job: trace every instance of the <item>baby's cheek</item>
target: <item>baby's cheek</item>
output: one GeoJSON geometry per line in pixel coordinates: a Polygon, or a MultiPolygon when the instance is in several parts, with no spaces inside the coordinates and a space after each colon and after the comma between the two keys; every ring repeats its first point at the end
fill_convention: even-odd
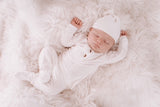
{"type": "Polygon", "coordinates": [[[107,51],[109,50],[109,46],[108,45],[104,45],[103,48],[106,52],[107,51]]]}
{"type": "Polygon", "coordinates": [[[91,45],[91,41],[88,37],[88,44],[91,45]]]}
{"type": "Polygon", "coordinates": [[[104,48],[99,50],[103,53],[108,51],[108,49],[104,48]]]}

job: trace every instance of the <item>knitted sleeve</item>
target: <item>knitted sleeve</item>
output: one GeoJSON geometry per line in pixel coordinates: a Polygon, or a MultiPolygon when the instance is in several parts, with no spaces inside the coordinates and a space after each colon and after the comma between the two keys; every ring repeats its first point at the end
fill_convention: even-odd
{"type": "Polygon", "coordinates": [[[74,33],[76,32],[77,28],[70,24],[69,24],[65,30],[64,31],[61,37],[61,44],[66,47],[72,47],[70,46],[74,45],[73,38],[74,33]]]}
{"type": "Polygon", "coordinates": [[[110,64],[115,63],[125,58],[126,55],[128,50],[128,40],[126,36],[121,36],[120,39],[119,46],[117,51],[111,51],[105,56],[106,58],[106,60],[104,64],[110,64]]]}

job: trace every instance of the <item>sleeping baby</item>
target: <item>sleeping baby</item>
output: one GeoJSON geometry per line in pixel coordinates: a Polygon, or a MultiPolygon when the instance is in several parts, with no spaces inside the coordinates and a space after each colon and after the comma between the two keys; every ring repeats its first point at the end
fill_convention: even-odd
{"type": "Polygon", "coordinates": [[[39,73],[27,72],[18,73],[18,75],[17,75],[21,80],[25,80],[30,82],[33,86],[41,91],[46,94],[53,95],[55,95],[61,92],[65,89],[72,89],[84,79],[88,76],[92,75],[97,71],[99,67],[108,64],[112,64],[124,59],[127,53],[128,47],[128,40],[126,36],[126,31],[121,31],[120,28],[120,21],[118,17],[113,13],[110,13],[103,17],[98,19],[93,25],[90,29],[88,34],[86,35],[88,36],[83,36],[79,39],[76,41],[74,33],[81,28],[83,24],[81,20],[80,19],[76,17],[72,19],[71,24],[68,25],[65,30],[64,33],[61,38],[61,42],[64,47],[68,47],[68,50],[64,52],[57,56],[57,52],[50,46],[44,47],[41,51],[39,57],[39,73]],[[119,41],[119,45],[117,50],[115,51],[111,50],[114,44],[118,43],[119,41]]]}

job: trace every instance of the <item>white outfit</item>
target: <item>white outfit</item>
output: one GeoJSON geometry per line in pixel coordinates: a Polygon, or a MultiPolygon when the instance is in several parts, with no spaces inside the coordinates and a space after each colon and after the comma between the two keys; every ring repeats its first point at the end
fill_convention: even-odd
{"type": "Polygon", "coordinates": [[[128,40],[126,36],[120,37],[120,41],[118,51],[111,51],[107,53],[97,53],[92,50],[91,49],[88,45],[87,40],[87,38],[82,39],[80,42],[74,41],[70,41],[68,40],[72,40],[73,35],[76,31],[76,29],[74,26],[70,25],[69,25],[66,31],[61,40],[62,40],[62,44],[67,47],[73,46],[71,48],[60,56],[59,63],[62,70],[65,76],[66,81],[69,86],[69,87],[73,88],[76,85],[82,80],[89,75],[92,74],[97,71],[98,67],[103,65],[106,64],[110,64],[115,63],[121,60],[126,56],[128,48],[128,40]],[[76,44],[71,44],[74,43],[76,44]]]}
{"type": "MultiPolygon", "coordinates": [[[[70,24],[66,29],[61,39],[62,44],[66,47],[72,47],[67,50],[67,51],[63,53],[59,56],[56,55],[54,49],[50,47],[47,47],[42,50],[40,54],[39,60],[40,72],[40,78],[42,73],[42,75],[53,73],[52,74],[53,84],[51,88],[45,84],[37,85],[41,82],[35,82],[35,79],[31,81],[32,84],[44,92],[51,92],[49,91],[56,92],[53,94],[56,94],[67,88],[71,88],[71,89],[77,85],[82,80],[88,76],[91,75],[96,72],[99,66],[106,64],[110,64],[115,63],[121,60],[126,56],[128,48],[128,39],[124,36],[120,37],[120,41],[118,50],[116,51],[110,51],[107,53],[97,53],[95,52],[88,46],[86,37],[81,39],[75,40],[73,36],[77,29],[73,26],[70,24]]],[[[45,83],[46,82],[49,81],[49,78],[45,79],[43,79],[45,83]]]]}

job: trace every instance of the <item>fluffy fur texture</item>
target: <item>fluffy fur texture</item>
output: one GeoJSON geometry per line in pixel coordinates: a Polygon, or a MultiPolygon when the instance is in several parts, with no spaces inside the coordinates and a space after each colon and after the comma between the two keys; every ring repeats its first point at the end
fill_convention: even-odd
{"type": "Polygon", "coordinates": [[[160,107],[160,49],[160,11],[159,6],[160,8],[159,0],[1,0],[0,3],[0,73],[0,107],[74,107],[160,107]],[[38,65],[37,61],[40,50],[46,45],[50,45],[58,51],[56,52],[61,52],[64,50],[59,41],[61,35],[63,30],[69,24],[71,19],[75,16],[79,17],[83,21],[84,25],[80,30],[79,33],[86,33],[95,21],[98,18],[104,16],[106,11],[111,8],[113,8],[115,12],[121,19],[122,29],[126,29],[129,33],[129,50],[126,58],[122,61],[118,63],[101,67],[93,76],[87,78],[72,90],[66,90],[62,93],[56,96],[45,96],[43,93],[36,89],[30,84],[26,82],[20,81],[15,77],[15,73],[23,71],[34,72],[38,72],[38,65]]]}

